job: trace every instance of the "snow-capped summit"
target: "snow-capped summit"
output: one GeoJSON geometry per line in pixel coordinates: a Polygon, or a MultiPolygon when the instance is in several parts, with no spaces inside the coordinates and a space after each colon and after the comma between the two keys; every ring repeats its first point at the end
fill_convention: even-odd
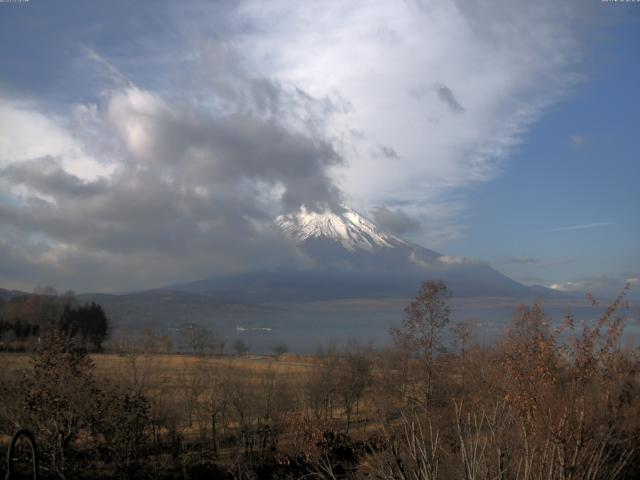
{"type": "Polygon", "coordinates": [[[302,208],[299,212],[279,216],[274,222],[296,245],[305,258],[304,265],[283,266],[272,271],[249,272],[229,277],[213,277],[172,287],[176,289],[199,292],[214,292],[218,295],[232,294],[240,300],[254,302],[289,302],[351,298],[410,297],[423,280],[443,279],[456,296],[525,296],[533,292],[487,265],[479,263],[451,261],[453,257],[448,257],[380,230],[375,224],[348,207],[344,206],[337,210],[314,211],[302,208]]]}
{"type": "Polygon", "coordinates": [[[441,256],[438,253],[424,248],[382,231],[372,222],[347,206],[342,206],[339,211],[327,209],[323,211],[314,211],[304,208],[297,212],[280,216],[276,220],[277,225],[309,258],[314,259],[321,268],[345,268],[351,270],[399,271],[431,263],[441,256]]]}
{"type": "Polygon", "coordinates": [[[365,250],[370,252],[381,247],[394,247],[400,245],[408,245],[402,239],[382,232],[371,222],[350,208],[343,206],[343,211],[339,214],[328,209],[322,212],[311,211],[303,207],[299,212],[279,216],[276,220],[277,225],[281,228],[284,233],[298,243],[302,243],[315,238],[319,239],[323,238],[334,240],[351,252],[358,250],[365,250]]]}

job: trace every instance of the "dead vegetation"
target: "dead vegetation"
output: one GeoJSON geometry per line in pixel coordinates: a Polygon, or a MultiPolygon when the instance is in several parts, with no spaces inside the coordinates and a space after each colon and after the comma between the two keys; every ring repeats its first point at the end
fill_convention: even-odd
{"type": "Polygon", "coordinates": [[[394,346],[384,351],[350,341],[341,349],[326,344],[314,356],[296,357],[279,352],[273,357],[229,357],[195,348],[196,355],[150,353],[140,346],[109,354],[88,355],[63,336],[49,335],[33,356],[4,353],[1,383],[0,427],[4,440],[19,427],[33,430],[42,451],[41,472],[45,478],[256,478],[478,479],[515,480],[636,479],[640,461],[640,385],[638,349],[620,348],[624,317],[623,295],[618,298],[594,324],[577,326],[569,314],[561,327],[554,327],[541,305],[519,308],[501,340],[488,349],[478,347],[471,324],[448,329],[447,291],[427,284],[407,311],[407,321],[393,332],[394,346]],[[457,348],[444,348],[457,337],[457,348]]]}

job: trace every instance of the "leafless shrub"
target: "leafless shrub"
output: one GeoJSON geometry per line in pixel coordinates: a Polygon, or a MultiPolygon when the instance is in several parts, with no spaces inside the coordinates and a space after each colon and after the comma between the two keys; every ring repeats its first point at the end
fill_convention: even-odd
{"type": "Polygon", "coordinates": [[[430,420],[423,420],[415,411],[402,413],[399,424],[382,428],[380,445],[376,445],[375,450],[366,457],[363,463],[364,474],[369,478],[384,480],[436,480],[441,478],[440,465],[443,453],[439,431],[434,428],[430,420]]]}
{"type": "Polygon", "coordinates": [[[567,316],[563,328],[553,331],[541,306],[535,305],[530,309],[521,309],[497,359],[505,369],[506,375],[503,385],[505,399],[512,408],[521,426],[523,448],[521,478],[581,479],[617,478],[621,475],[634,450],[632,441],[634,433],[625,421],[625,411],[632,406],[621,389],[626,376],[626,390],[639,392],[637,382],[626,375],[624,369],[628,364],[622,351],[617,347],[624,319],[618,312],[624,298],[621,294],[592,326],[585,325],[581,334],[572,342],[562,344],[557,335],[564,329],[575,329],[572,316],[567,316]]]}
{"type": "Polygon", "coordinates": [[[23,405],[26,425],[34,430],[46,460],[44,467],[60,478],[66,478],[73,470],[73,463],[69,461],[69,457],[83,429],[90,428],[95,421],[94,415],[98,410],[99,391],[93,374],[94,364],[84,351],[77,348],[66,336],[53,332],[46,337],[32,360],[34,366],[27,373],[23,383],[23,405]]]}

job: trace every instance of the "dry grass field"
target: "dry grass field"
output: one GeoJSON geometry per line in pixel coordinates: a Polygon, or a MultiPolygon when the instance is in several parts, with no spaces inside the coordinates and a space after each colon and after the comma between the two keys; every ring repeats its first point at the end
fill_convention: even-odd
{"type": "MultiPolygon", "coordinates": [[[[187,369],[200,365],[231,368],[244,372],[249,376],[268,371],[284,375],[305,374],[313,365],[313,356],[285,355],[278,358],[268,355],[262,356],[254,355],[241,357],[235,356],[201,356],[185,354],[141,354],[137,355],[108,353],[100,354],[93,353],[89,356],[95,364],[96,374],[101,375],[109,375],[115,372],[127,369],[132,359],[149,369],[153,377],[159,378],[169,386],[175,386],[179,373],[187,369]]],[[[32,356],[27,353],[0,352],[0,362],[4,375],[30,369],[32,356]]]]}

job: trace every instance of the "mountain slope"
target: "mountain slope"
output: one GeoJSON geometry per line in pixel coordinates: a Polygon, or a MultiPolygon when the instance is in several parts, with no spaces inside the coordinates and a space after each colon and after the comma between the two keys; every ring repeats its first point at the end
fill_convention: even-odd
{"type": "Polygon", "coordinates": [[[341,212],[326,211],[322,212],[310,212],[303,209],[298,213],[281,216],[276,219],[277,226],[290,238],[295,242],[299,249],[316,262],[318,267],[323,269],[359,271],[383,270],[387,273],[412,269],[420,265],[429,265],[436,261],[441,255],[433,251],[406,241],[398,237],[380,231],[373,223],[349,208],[344,207],[341,212]]]}
{"type": "MultiPolygon", "coordinates": [[[[533,290],[511,279],[485,264],[445,256],[381,231],[373,223],[348,207],[338,212],[328,210],[320,212],[303,209],[296,213],[278,217],[275,223],[313,263],[314,267],[301,269],[285,268],[273,271],[254,272],[238,275],[212,278],[170,287],[178,290],[214,294],[240,301],[261,302],[283,302],[355,298],[409,297],[413,295],[423,280],[444,279],[455,296],[499,296],[522,297],[540,296],[542,292],[533,290]]],[[[548,296],[555,296],[555,292],[549,290],[548,296]]]]}

